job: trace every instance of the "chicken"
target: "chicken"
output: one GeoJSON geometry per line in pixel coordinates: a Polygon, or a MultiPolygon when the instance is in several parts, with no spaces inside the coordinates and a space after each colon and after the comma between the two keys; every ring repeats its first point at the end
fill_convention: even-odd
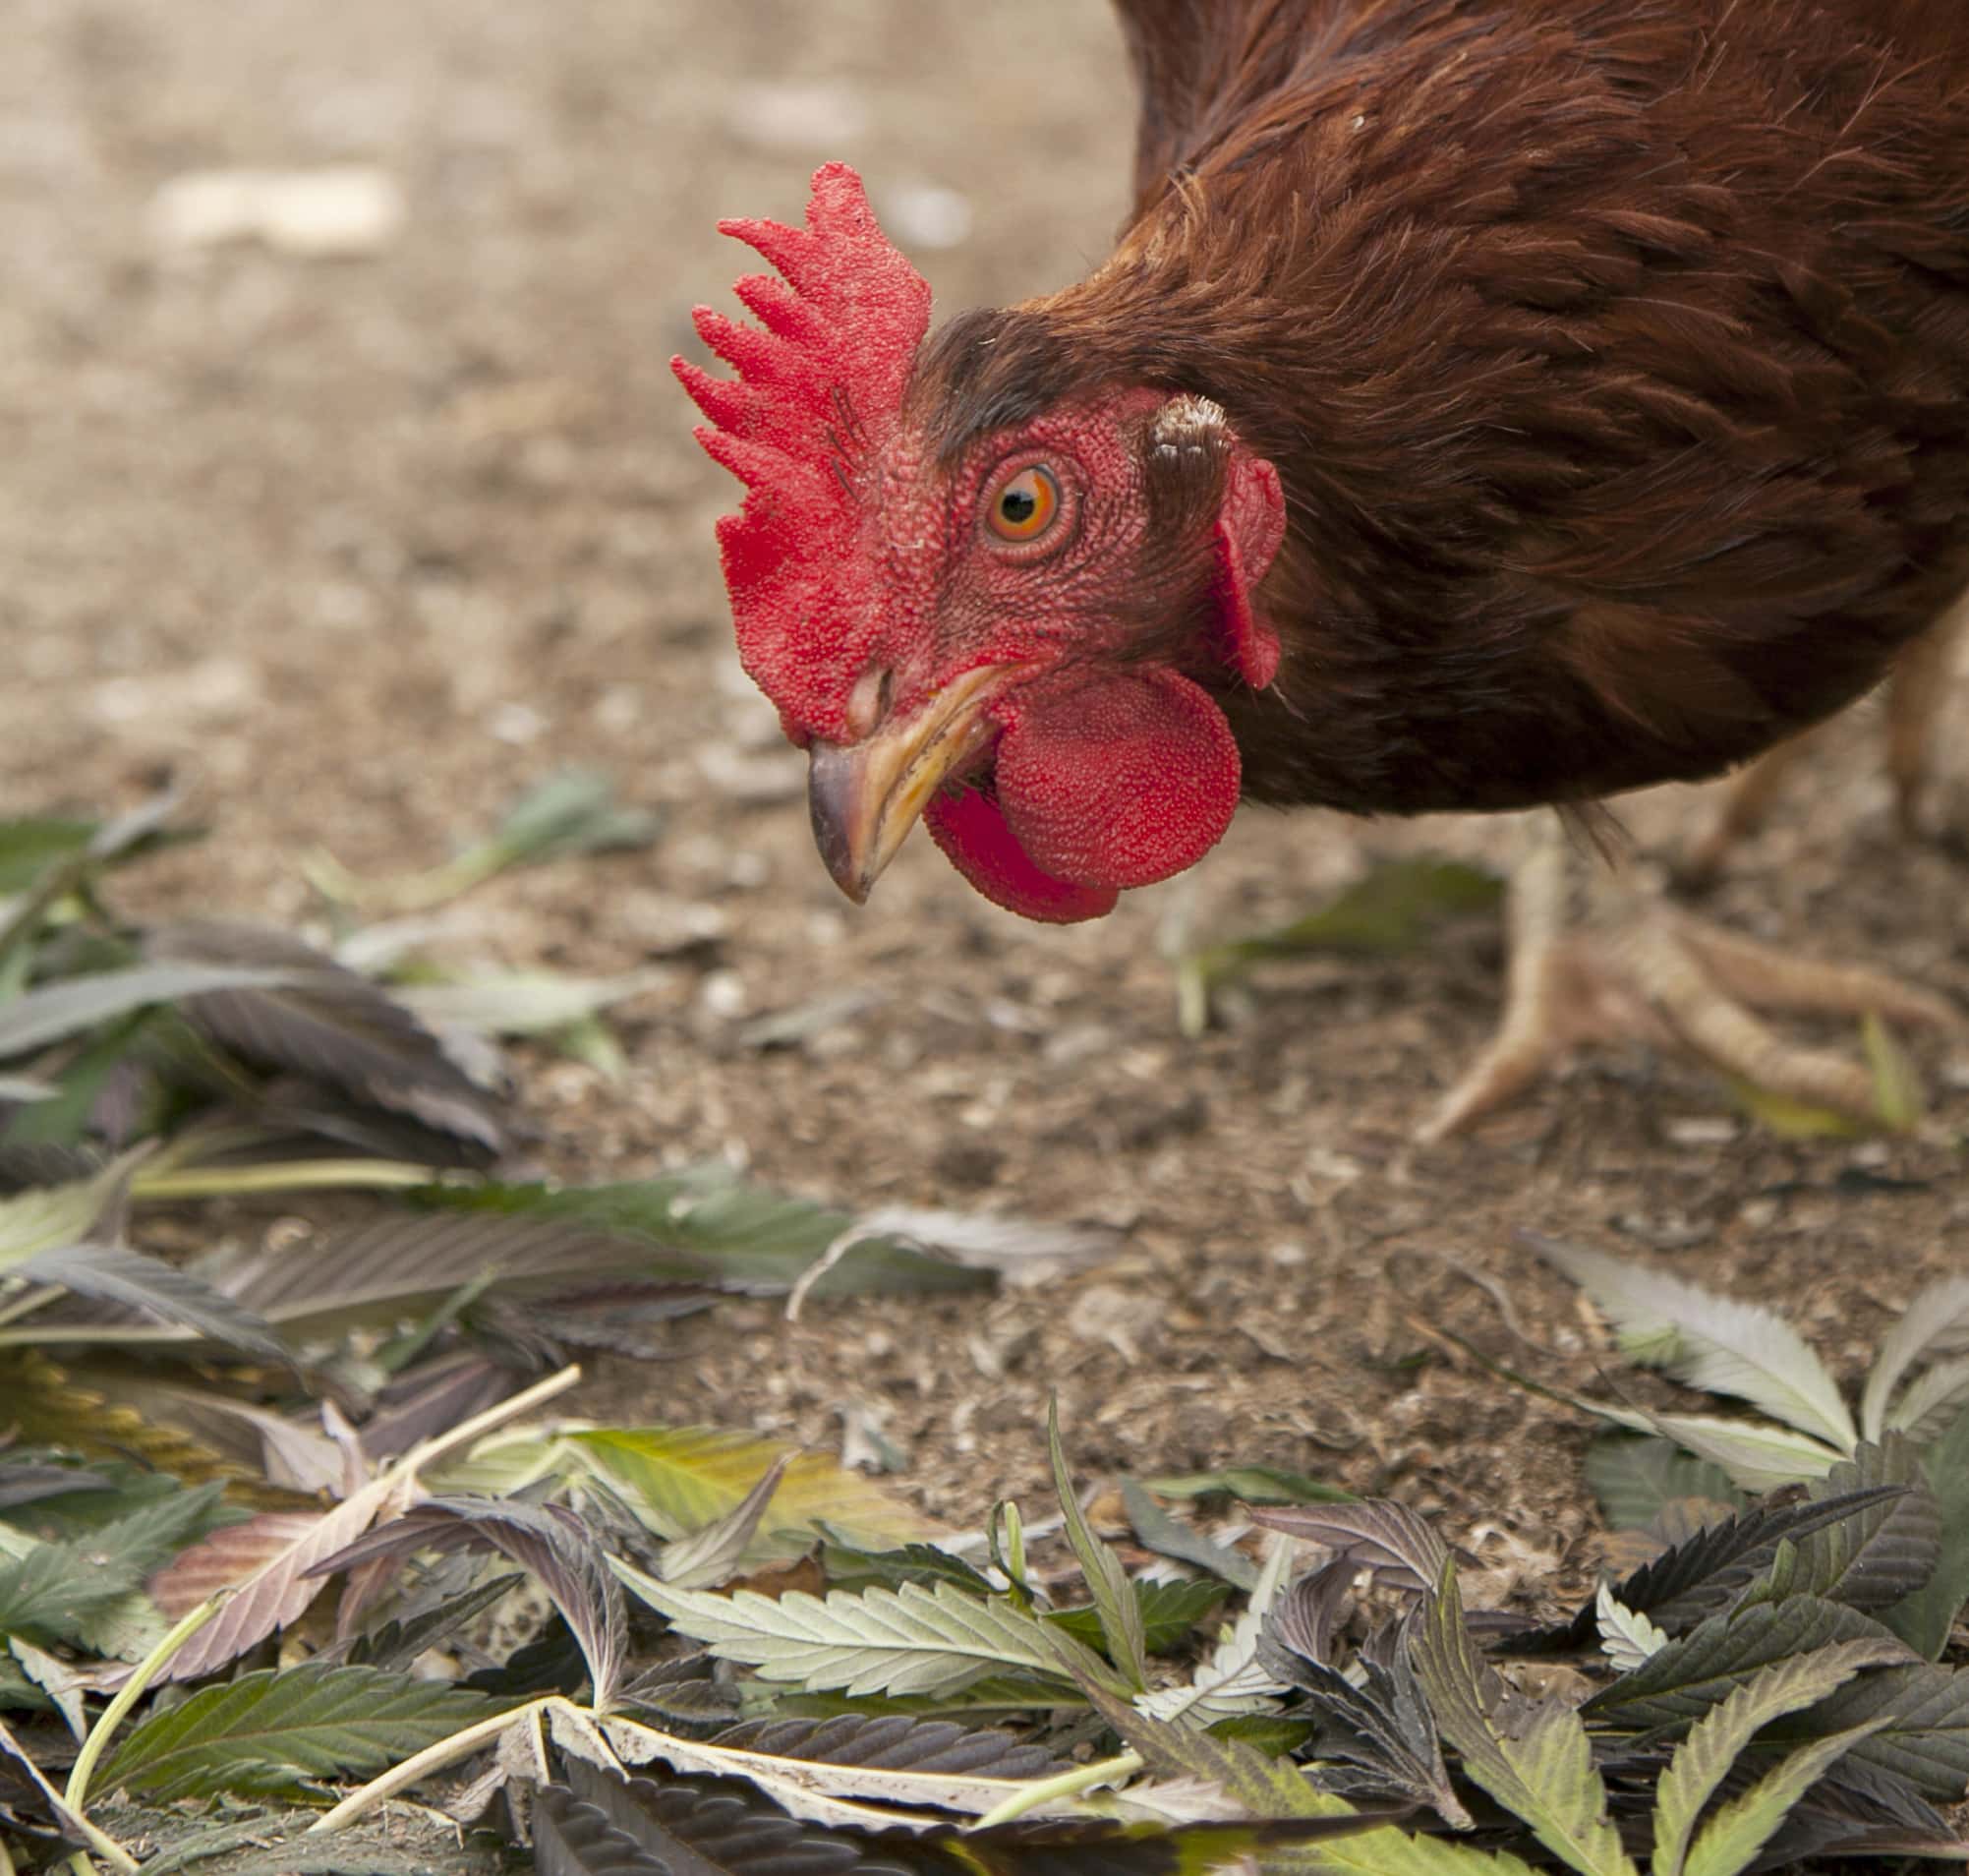
{"type": "MultiPolygon", "coordinates": [[[[737,283],[757,328],[699,308],[698,331],[738,378],[674,365],[708,421],[699,439],[749,490],[719,530],[741,660],[809,756],[812,826],[833,878],[859,902],[917,820],[975,889],[1028,918],[1083,920],[1201,858],[1243,801],[1378,814],[1589,807],[1644,785],[1715,776],[1834,714],[1933,638],[1969,582],[1969,19],[1958,0],[1117,0],[1142,95],[1133,206],[1112,258],[1065,291],[930,327],[928,288],[880,231],[855,173],[837,163],[816,174],[806,227],[724,222],[781,271],[737,283]]],[[[1805,965],[1687,919],[1623,869],[1595,866],[1573,907],[1574,847],[1547,835],[1513,886],[1511,990],[1499,1039],[1436,1113],[1433,1132],[1474,1119],[1584,1036],[1647,1032],[1792,1096],[1864,1113],[1873,1087],[1856,1064],[1779,1043],[1748,1004],[1948,1018],[1941,1001],[1874,972],[1805,965]]]]}

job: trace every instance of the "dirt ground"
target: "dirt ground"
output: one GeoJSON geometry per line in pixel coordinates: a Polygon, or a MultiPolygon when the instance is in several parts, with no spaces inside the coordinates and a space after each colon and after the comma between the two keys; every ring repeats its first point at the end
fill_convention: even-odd
{"type": "MultiPolygon", "coordinates": [[[[907,1462],[899,1483],[939,1515],[972,1524],[1003,1492],[1039,1501],[1044,1399],[1054,1387],[1083,1474],[1267,1461],[1559,1548],[1582,1536],[1581,1425],[1514,1394],[1432,1334],[1437,1323],[1542,1378],[1592,1385],[1603,1341],[1569,1292],[1513,1243],[1526,1226],[1655,1259],[1704,1283],[1782,1304],[1849,1374],[1921,1280],[1969,1263],[1969,1042],[1912,1038],[1936,1104],[1918,1141],[1784,1144],[1743,1125],[1708,1076],[1635,1052],[1600,1055],[1474,1137],[1419,1151],[1411,1129],[1486,1032],[1500,987],[1496,921],[1477,919],[1413,958],[1274,967],[1250,990],[1243,1022],[1185,1043],[1158,934],[1177,910],[1207,931],[1246,930],[1301,911],[1378,854],[1420,848],[1503,857],[1508,828],[1247,817],[1199,872],[1071,931],[1021,924],[978,900],[926,844],[910,847],[863,912],[840,901],[812,852],[794,758],[735,669],[710,530],[732,486],[697,452],[666,359],[742,266],[719,214],[798,215],[815,162],[854,160],[950,310],[1060,285],[1099,257],[1122,205],[1131,104],[1102,0],[11,0],[0,41],[0,808],[120,803],[170,768],[190,776],[216,835],[132,880],[132,909],[319,918],[297,859],[318,843],[365,874],[431,863],[558,764],[599,763],[666,821],[652,852],[510,874],[466,901],[446,955],[596,973],[663,959],[663,982],[625,1015],[626,1082],[541,1057],[528,1074],[557,1170],[611,1179],[725,1153],[784,1188],[848,1203],[940,1203],[1126,1227],[1112,1264],[984,1303],[841,1302],[786,1326],[775,1307],[743,1303],[674,1324],[672,1361],[603,1367],[581,1405],[625,1420],[713,1421],[836,1444],[847,1408],[874,1415],[907,1462]],[[153,225],[154,193],[187,170],[376,163],[404,191],[403,229],[370,257],[312,262],[247,244],[173,251],[153,225]],[[827,992],[852,1011],[790,1049],[749,1046],[744,1025],[827,992]],[[1526,1341],[1470,1273],[1501,1283],[1526,1341]]],[[[1743,858],[1716,902],[1743,928],[1892,966],[1969,1001],[1969,872],[1892,840],[1874,739],[1858,720],[1743,858]]],[[[1668,843],[1696,807],[1686,791],[1634,804],[1643,840],[1668,843]]]]}

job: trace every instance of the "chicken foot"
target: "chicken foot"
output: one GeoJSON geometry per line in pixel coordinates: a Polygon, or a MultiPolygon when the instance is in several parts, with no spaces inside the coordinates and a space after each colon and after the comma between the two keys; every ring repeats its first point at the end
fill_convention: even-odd
{"type": "Polygon", "coordinates": [[[1438,1141],[1511,1099],[1581,1044],[1634,1039],[1686,1054],[1763,1090],[1863,1121],[1880,1121],[1874,1076],[1840,1055],[1787,1043],[1753,1013],[1757,1010],[1865,1016],[1911,1024],[1957,1027],[1963,1020],[1946,1000],[1872,969],[1812,962],[1739,936],[1683,912],[1626,867],[1592,860],[1584,888],[1584,916],[1573,916],[1573,846],[1557,816],[1539,816],[1533,850],[1513,875],[1506,909],[1509,962],[1505,1011],[1492,1040],[1420,1130],[1424,1142],[1438,1141]]]}
{"type": "MultiPolygon", "coordinates": [[[[1947,700],[1957,647],[1969,642],[1969,597],[1901,655],[1886,682],[1884,713],[1885,765],[1894,791],[1896,816],[1903,839],[1938,839],[1944,847],[1969,852],[1969,827],[1946,826],[1931,832],[1922,814],[1932,785],[1937,722],[1947,700]]],[[[1730,781],[1715,818],[1677,864],[1678,878],[1691,889],[1708,886],[1719,875],[1735,848],[1765,825],[1793,768],[1816,747],[1825,729],[1823,725],[1775,746],[1730,781]]]]}

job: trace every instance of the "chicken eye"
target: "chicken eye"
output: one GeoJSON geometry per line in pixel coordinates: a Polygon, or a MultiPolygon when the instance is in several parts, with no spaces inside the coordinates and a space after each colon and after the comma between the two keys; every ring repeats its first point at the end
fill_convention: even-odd
{"type": "Polygon", "coordinates": [[[1003,540],[1021,544],[1036,539],[1051,526],[1061,506],[1059,486],[1051,471],[1036,465],[1024,469],[1002,485],[993,498],[987,518],[993,533],[1003,540]]]}

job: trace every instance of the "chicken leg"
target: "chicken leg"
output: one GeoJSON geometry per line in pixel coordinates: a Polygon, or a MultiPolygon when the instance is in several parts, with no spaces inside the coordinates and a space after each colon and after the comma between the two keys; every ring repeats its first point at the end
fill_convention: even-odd
{"type": "Polygon", "coordinates": [[[1534,847],[1514,875],[1507,902],[1509,964],[1505,1013],[1492,1040],[1420,1131],[1425,1143],[1442,1139],[1508,1100],[1582,1043],[1636,1039],[1683,1052],[1761,1089],[1864,1122],[1882,1121],[1873,1075],[1840,1055],[1787,1044],[1753,1010],[1867,1016],[1902,1023],[1955,1027],[1962,1020],[1947,1001],[1873,970],[1808,961],[1724,931],[1676,909],[1628,866],[1589,859],[1582,915],[1573,916],[1575,850],[1558,816],[1540,814],[1535,824],[1534,847]]]}
{"type": "MultiPolygon", "coordinates": [[[[1932,837],[1924,825],[1923,810],[1932,781],[1936,723],[1947,699],[1958,646],[1969,645],[1969,595],[1902,654],[1888,678],[1885,695],[1885,757],[1901,832],[1906,839],[1939,838],[1948,847],[1969,846],[1969,828],[1948,827],[1932,837]]],[[[1766,823],[1787,777],[1824,734],[1823,725],[1772,748],[1730,782],[1715,818],[1677,865],[1678,876],[1686,886],[1701,888],[1714,882],[1736,846],[1766,823]]]]}

